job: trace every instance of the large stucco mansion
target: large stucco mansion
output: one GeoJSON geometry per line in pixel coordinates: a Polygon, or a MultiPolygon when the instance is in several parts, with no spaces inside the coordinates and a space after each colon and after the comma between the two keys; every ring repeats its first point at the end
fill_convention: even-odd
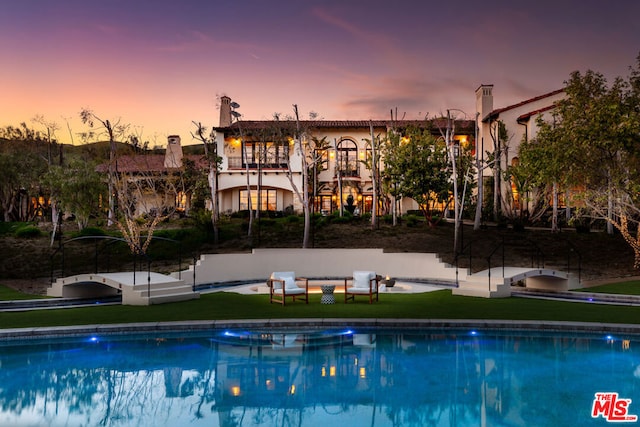
{"type": "MultiPolygon", "coordinates": [[[[295,149],[294,140],[296,125],[304,129],[308,149],[315,149],[317,162],[310,168],[310,193],[314,194],[313,211],[325,214],[340,210],[340,203],[362,213],[371,212],[373,201],[373,172],[371,162],[365,161],[372,158],[371,136],[384,138],[391,129],[401,129],[410,126],[425,126],[426,122],[414,120],[385,121],[381,120],[319,120],[295,122],[291,121],[268,121],[232,120],[231,98],[221,97],[220,124],[215,130],[218,153],[223,157],[219,178],[219,199],[221,213],[248,209],[247,174],[248,170],[253,210],[259,205],[261,210],[302,212],[302,205],[292,186],[291,177],[297,189],[302,190],[303,172],[302,155],[311,156],[295,149]],[[321,149],[311,148],[310,140],[324,142],[321,149]]],[[[475,122],[471,120],[460,120],[456,122],[457,131],[455,138],[462,142],[472,142],[475,136],[475,122]]],[[[411,199],[398,200],[399,212],[418,208],[411,199]]],[[[433,135],[439,135],[438,127],[432,127],[433,135]]]]}
{"type": "MultiPolygon", "coordinates": [[[[282,211],[289,209],[299,213],[302,209],[287,173],[290,168],[296,187],[302,190],[302,154],[293,149],[293,134],[280,135],[279,142],[272,138],[274,121],[233,120],[232,100],[224,95],[220,101],[220,113],[219,126],[214,129],[218,153],[222,158],[219,176],[219,204],[221,213],[248,209],[247,174],[248,170],[253,210],[260,204],[260,210],[282,211]]],[[[340,201],[345,205],[352,200],[360,212],[371,212],[373,196],[372,170],[369,162],[362,161],[371,158],[372,128],[374,135],[384,138],[391,129],[400,130],[409,126],[423,126],[425,121],[407,120],[316,120],[300,122],[310,138],[324,141],[327,147],[319,154],[323,159],[311,189],[315,197],[313,208],[314,212],[330,213],[340,209],[340,201]]],[[[476,119],[455,120],[455,139],[461,143],[473,144],[475,155],[482,159],[486,153],[498,150],[502,153],[502,168],[517,161],[517,152],[520,142],[536,137],[536,117],[548,115],[556,102],[564,96],[563,90],[558,90],[505,107],[494,109],[493,85],[481,85],[476,91],[476,119]],[[508,139],[501,147],[493,136],[498,121],[505,123],[508,139]]],[[[402,199],[398,204],[399,214],[418,207],[412,199],[402,199]]],[[[295,124],[284,122],[281,128],[283,132],[295,130],[295,124]]],[[[485,179],[493,175],[490,167],[480,171],[485,179]]],[[[436,137],[441,136],[439,127],[432,126],[432,131],[436,137]]],[[[513,191],[508,183],[502,183],[503,191],[513,191]]]]}
{"type": "MultiPolygon", "coordinates": [[[[231,98],[223,95],[220,100],[219,126],[213,128],[212,134],[218,154],[222,159],[218,174],[218,204],[220,213],[231,213],[249,209],[249,196],[253,210],[301,213],[303,207],[295,192],[303,190],[303,153],[295,148],[294,139],[298,129],[304,129],[307,153],[313,147],[321,161],[310,168],[309,192],[312,196],[312,212],[328,214],[350,207],[352,211],[363,213],[371,212],[374,198],[373,173],[371,166],[372,137],[384,139],[392,129],[399,133],[410,126],[429,127],[434,136],[441,137],[442,128],[447,126],[446,119],[418,120],[314,120],[303,121],[285,120],[257,121],[238,119],[231,98]],[[312,145],[309,141],[323,142],[319,145],[312,145]]],[[[519,143],[536,137],[538,117],[549,118],[556,102],[564,97],[564,90],[557,90],[506,107],[494,108],[493,85],[482,85],[476,91],[476,113],[474,119],[454,119],[455,129],[454,140],[461,144],[469,145],[479,164],[483,166],[479,173],[486,184],[494,178],[494,169],[485,166],[489,153],[499,153],[499,169],[503,170],[518,161],[517,155],[519,143]],[[495,138],[498,123],[503,123],[507,131],[507,139],[501,142],[495,138]]],[[[165,157],[156,161],[157,172],[180,168],[183,158],[180,135],[171,135],[169,139],[165,157]]],[[[507,209],[522,209],[519,195],[509,182],[499,182],[496,187],[486,188],[483,201],[489,192],[501,195],[503,207],[507,209]]],[[[412,199],[405,198],[395,202],[396,213],[401,214],[419,208],[412,199]]],[[[129,158],[131,171],[143,167],[129,158]]],[[[390,213],[391,208],[388,202],[378,213],[390,213]]],[[[189,209],[184,204],[188,197],[178,200],[179,207],[189,209]]],[[[120,159],[120,168],[126,167],[125,159],[120,159]]],[[[379,167],[384,168],[383,158],[379,167]]]]}

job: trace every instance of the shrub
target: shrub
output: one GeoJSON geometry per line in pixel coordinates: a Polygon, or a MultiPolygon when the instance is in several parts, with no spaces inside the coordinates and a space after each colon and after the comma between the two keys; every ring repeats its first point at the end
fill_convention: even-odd
{"type": "Polygon", "coordinates": [[[332,218],[332,222],[338,224],[350,223],[353,219],[353,215],[347,211],[343,211],[343,216],[339,216],[339,212],[335,217],[332,218]]]}
{"type": "Polygon", "coordinates": [[[2,235],[15,234],[16,230],[22,227],[29,225],[28,223],[18,222],[0,222],[0,235],[2,235]]]}
{"type": "Polygon", "coordinates": [[[203,232],[207,235],[213,235],[213,226],[212,221],[211,212],[204,209],[194,209],[190,211],[189,216],[196,228],[203,232]]]}
{"type": "Polygon", "coordinates": [[[323,217],[321,216],[317,218],[314,218],[314,226],[319,228],[325,226],[330,222],[329,217],[323,217]]]}
{"type": "Polygon", "coordinates": [[[174,229],[155,230],[154,237],[162,238],[167,239],[179,241],[183,240],[191,234],[191,230],[184,228],[178,228],[174,229]]]}
{"type": "Polygon", "coordinates": [[[39,237],[43,234],[40,229],[33,225],[25,225],[16,229],[14,233],[16,237],[23,238],[35,238],[39,237]]]}
{"type": "Polygon", "coordinates": [[[241,219],[245,218],[249,218],[249,211],[247,210],[242,210],[238,211],[231,213],[231,218],[241,218],[241,219]]]}
{"type": "Polygon", "coordinates": [[[95,236],[104,236],[108,234],[102,229],[98,227],[86,227],[84,228],[78,232],[76,237],[95,236]]]}
{"type": "Polygon", "coordinates": [[[286,217],[286,222],[291,223],[297,223],[301,222],[301,217],[296,215],[290,215],[286,217]]]}
{"type": "Polygon", "coordinates": [[[269,217],[263,218],[261,216],[260,221],[260,225],[263,226],[271,228],[277,224],[276,220],[272,218],[269,217]]]}
{"type": "Polygon", "coordinates": [[[409,227],[414,227],[418,225],[419,221],[419,217],[413,214],[408,214],[410,215],[406,215],[404,219],[405,219],[406,225],[409,227]]]}

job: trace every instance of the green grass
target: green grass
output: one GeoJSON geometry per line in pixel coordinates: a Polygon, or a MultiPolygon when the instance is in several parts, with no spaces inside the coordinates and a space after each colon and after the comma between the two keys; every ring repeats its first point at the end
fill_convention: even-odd
{"type": "Polygon", "coordinates": [[[364,300],[346,304],[340,301],[334,305],[320,305],[320,295],[311,295],[309,305],[299,302],[285,305],[269,304],[268,295],[243,295],[227,292],[204,294],[199,300],[150,306],[109,306],[16,312],[0,312],[0,325],[5,328],[148,322],[198,320],[319,318],[405,318],[428,319],[480,319],[595,322],[635,324],[640,320],[640,307],[616,306],[519,298],[493,299],[453,296],[450,289],[428,293],[400,295],[396,294],[382,295],[379,302],[370,305],[364,300]]]}
{"type": "Polygon", "coordinates": [[[634,295],[640,295],[640,281],[630,281],[626,282],[622,282],[609,284],[587,288],[582,289],[578,290],[584,292],[605,293],[613,294],[634,295]]]}
{"type": "Polygon", "coordinates": [[[0,301],[22,300],[35,299],[42,298],[42,297],[30,294],[26,294],[5,286],[0,285],[0,301]]]}

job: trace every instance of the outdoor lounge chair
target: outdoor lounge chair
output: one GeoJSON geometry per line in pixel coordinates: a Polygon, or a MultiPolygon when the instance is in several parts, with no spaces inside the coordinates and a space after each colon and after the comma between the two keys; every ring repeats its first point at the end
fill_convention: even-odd
{"type": "Polygon", "coordinates": [[[291,297],[295,302],[297,298],[304,301],[308,304],[308,279],[296,277],[294,272],[290,271],[291,272],[273,272],[267,282],[270,289],[270,303],[277,302],[285,305],[286,297],[291,297]],[[299,286],[298,283],[304,284],[304,287],[299,286]]]}
{"type": "Polygon", "coordinates": [[[349,300],[353,300],[355,303],[355,295],[365,295],[369,297],[369,303],[371,304],[375,295],[375,301],[378,301],[378,294],[379,282],[381,277],[372,271],[354,271],[352,277],[345,279],[345,303],[349,300]]]}

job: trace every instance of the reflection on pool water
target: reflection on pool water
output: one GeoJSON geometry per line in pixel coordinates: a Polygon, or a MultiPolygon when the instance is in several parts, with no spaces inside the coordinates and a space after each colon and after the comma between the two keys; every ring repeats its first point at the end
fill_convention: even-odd
{"type": "Polygon", "coordinates": [[[155,335],[102,336],[45,340],[9,340],[0,343],[0,425],[19,426],[311,426],[343,425],[356,426],[537,426],[606,425],[606,410],[598,409],[598,418],[592,418],[593,397],[599,392],[616,392],[620,399],[631,399],[627,415],[640,415],[640,343],[636,337],[534,334],[501,334],[494,331],[432,330],[401,332],[386,329],[368,330],[247,331],[237,330],[155,335]]]}

